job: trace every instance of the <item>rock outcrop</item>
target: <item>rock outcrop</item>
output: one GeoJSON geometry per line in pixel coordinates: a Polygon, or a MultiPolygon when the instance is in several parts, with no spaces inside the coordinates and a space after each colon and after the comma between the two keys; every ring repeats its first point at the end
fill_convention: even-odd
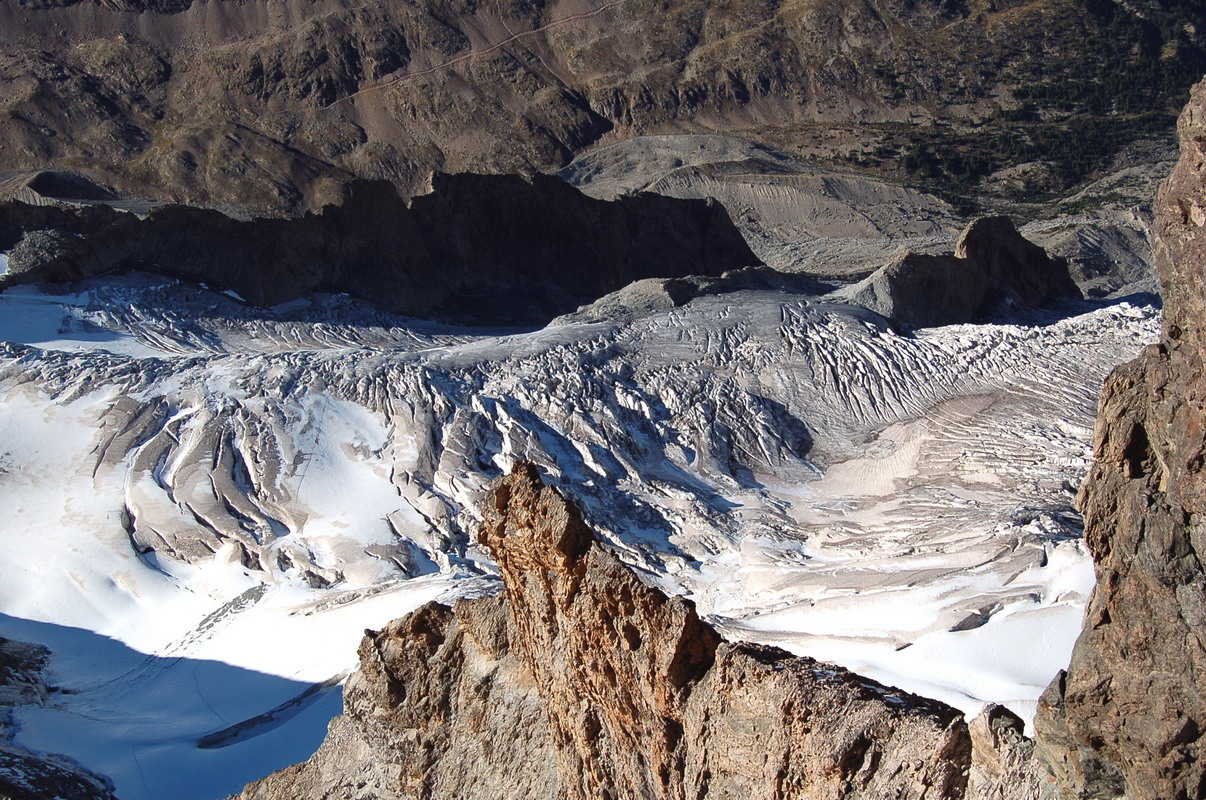
{"type": "Polygon", "coordinates": [[[1050,800],[1049,795],[1044,798],[1043,789],[1050,785],[1034,758],[1035,743],[1024,735],[1024,722],[1004,706],[990,704],[968,725],[972,746],[972,756],[966,800],[1050,800]]]}
{"type": "Polygon", "coordinates": [[[523,465],[494,485],[479,538],[498,562],[505,589],[501,597],[459,601],[453,609],[432,603],[378,631],[367,631],[359,652],[362,663],[345,688],[345,714],[334,721],[323,747],[309,760],[246,787],[243,800],[290,798],[526,798],[548,800],[747,798],[919,798],[953,800],[966,792],[973,743],[960,714],[947,706],[881,685],[842,669],[766,647],[724,642],[696,613],[692,603],[647,586],[599,544],[573,505],[541,482],[533,466],[523,465]]]}
{"type": "Polygon", "coordinates": [[[1163,338],[1136,360],[1117,369],[1105,383],[1094,440],[1095,462],[1079,496],[1088,544],[1096,560],[1097,585],[1069,668],[1045,692],[1036,722],[1040,752],[1055,775],[1062,797],[1080,800],[1185,800],[1206,796],[1206,691],[1206,516],[1206,289],[1206,84],[1199,83],[1178,123],[1182,155],[1171,177],[1161,186],[1156,203],[1155,254],[1165,299],[1163,338]]]}
{"type": "Polygon", "coordinates": [[[431,192],[405,203],[388,182],[353,183],[344,202],[296,219],[236,219],[214,211],[181,206],[156,207],[144,218],[102,206],[59,208],[12,203],[0,205],[0,251],[12,248],[9,282],[68,281],[113,271],[141,269],[230,289],[254,304],[273,305],[315,291],[347,292],[396,313],[483,323],[540,323],[642,278],[712,275],[758,263],[721,205],[639,193],[611,201],[593,199],[553,177],[434,175],[431,192]]]}
{"type": "Polygon", "coordinates": [[[924,327],[980,321],[1007,305],[1030,307],[1040,306],[1059,298],[1080,298],[1081,294],[1070,276],[1067,263],[1062,259],[1048,257],[1042,248],[1026,240],[1007,217],[984,217],[971,222],[960,235],[953,254],[937,255],[910,252],[902,254],[859,283],[839,293],[855,303],[910,327],[924,327]]]}
{"type": "Polygon", "coordinates": [[[111,783],[62,756],[32,752],[12,743],[14,728],[11,719],[11,707],[19,705],[45,703],[51,690],[44,680],[43,673],[51,654],[44,646],[15,641],[0,637],[0,800],[42,800],[46,798],[71,798],[75,800],[116,800],[111,783]]]}

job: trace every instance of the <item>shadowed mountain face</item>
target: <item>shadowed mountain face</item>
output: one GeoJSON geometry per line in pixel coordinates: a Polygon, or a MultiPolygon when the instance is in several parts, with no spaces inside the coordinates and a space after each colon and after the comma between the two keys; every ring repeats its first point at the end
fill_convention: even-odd
{"type": "Polygon", "coordinates": [[[150,655],[88,630],[0,614],[0,798],[7,800],[41,800],[54,797],[76,800],[109,800],[128,796],[169,797],[188,791],[194,796],[221,797],[264,771],[266,764],[285,765],[311,754],[321,740],[327,721],[340,712],[340,693],[331,681],[309,684],[234,666],[220,661],[150,655]],[[103,776],[81,767],[81,760],[100,766],[103,776]],[[61,734],[65,726],[72,730],[70,737],[61,734]]]}
{"type": "Polygon", "coordinates": [[[350,0],[290,1],[38,2],[3,0],[0,4],[0,172],[58,165],[83,170],[124,194],[278,211],[320,208],[352,177],[383,178],[410,195],[432,170],[493,172],[556,168],[591,145],[644,133],[675,131],[742,132],[794,152],[901,172],[921,181],[967,183],[1023,164],[1027,191],[1057,190],[1082,177],[1135,137],[1167,133],[1188,84],[1205,69],[1203,11],[1195,0],[1144,0],[1123,5],[1101,0],[833,0],[662,1],[430,0],[420,3],[362,4],[350,0]]]}
{"type": "Polygon", "coordinates": [[[432,191],[405,204],[387,182],[361,182],[351,186],[345,203],[296,219],[237,220],[211,210],[172,205],[155,209],[144,219],[99,205],[72,209],[14,203],[0,205],[0,251],[13,247],[8,282],[69,281],[114,271],[143,269],[234,290],[253,304],[273,305],[316,291],[347,292],[395,313],[487,324],[527,324],[547,321],[643,277],[675,278],[691,274],[718,275],[727,270],[759,264],[722,207],[716,203],[639,193],[612,201],[595,200],[553,177],[436,175],[432,191]]]}
{"type": "MultiPolygon", "coordinates": [[[[61,756],[33,753],[12,743],[16,731],[11,707],[31,704],[45,705],[54,689],[46,684],[44,672],[51,653],[43,646],[13,640],[0,636],[0,796],[7,800],[35,800],[42,797],[69,797],[81,800],[114,800],[111,782],[82,768],[61,756]]],[[[6,615],[0,615],[0,624],[9,619],[6,615]]]]}

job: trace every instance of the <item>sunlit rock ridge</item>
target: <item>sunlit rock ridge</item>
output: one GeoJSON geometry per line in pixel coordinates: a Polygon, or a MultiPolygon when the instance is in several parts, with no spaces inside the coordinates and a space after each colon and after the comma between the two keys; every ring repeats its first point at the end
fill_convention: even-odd
{"type": "Polygon", "coordinates": [[[348,684],[345,715],[336,722],[324,746],[310,761],[253,785],[240,795],[244,800],[350,796],[360,792],[379,798],[610,798],[765,797],[962,798],[972,746],[965,725],[956,710],[772,648],[726,644],[696,613],[692,604],[645,585],[596,541],[575,507],[541,482],[534,466],[522,463],[488,495],[480,540],[498,562],[504,585],[503,597],[462,601],[453,609],[431,603],[361,642],[361,669],[348,684]]]}

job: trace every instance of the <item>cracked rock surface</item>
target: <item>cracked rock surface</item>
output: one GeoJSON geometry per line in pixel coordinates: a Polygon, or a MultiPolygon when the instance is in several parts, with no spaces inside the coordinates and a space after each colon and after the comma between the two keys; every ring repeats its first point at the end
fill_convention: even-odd
{"type": "Polygon", "coordinates": [[[1206,287],[1201,266],[1206,258],[1206,83],[1199,83],[1179,121],[1181,158],[1156,198],[1155,255],[1166,299],[1162,340],[1110,375],[1104,388],[1094,438],[1095,461],[1077,499],[1085,519],[1085,537],[1096,562],[1097,584],[1067,673],[1054,681],[1041,701],[1037,723],[1040,749],[1054,771],[1064,796],[1081,799],[1185,800],[1206,794],[1203,742],[1206,710],[1206,571],[1201,560],[1206,550],[1202,516],[1206,511],[1206,287]]]}
{"type": "Polygon", "coordinates": [[[693,604],[646,585],[601,546],[572,504],[541,481],[534,466],[522,463],[489,493],[480,538],[500,566],[504,596],[459,602],[452,609],[432,603],[376,632],[368,631],[360,647],[361,665],[346,691],[346,710],[315,757],[250,786],[239,796],[245,800],[295,797],[454,798],[495,797],[635,800],[639,798],[960,798],[964,794],[972,745],[966,726],[955,709],[871,681],[836,667],[767,647],[726,643],[696,613],[693,604]]]}

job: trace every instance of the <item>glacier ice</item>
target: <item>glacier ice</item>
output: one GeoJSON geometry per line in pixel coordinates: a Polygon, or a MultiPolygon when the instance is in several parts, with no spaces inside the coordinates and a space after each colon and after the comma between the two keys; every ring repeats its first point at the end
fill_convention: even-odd
{"type": "Polygon", "coordinates": [[[216,293],[145,275],[96,282],[60,296],[25,287],[0,294],[0,499],[4,503],[0,635],[54,638],[59,684],[76,689],[46,707],[18,709],[19,743],[65,753],[116,780],[122,797],[156,797],[172,773],[197,775],[192,797],[212,797],[283,763],[260,761],[268,750],[287,760],[339,706],[328,691],[291,699],[353,667],[358,635],[430,599],[492,591],[494,566],[470,538],[485,485],[521,458],[535,462],[580,505],[617,554],[653,583],[690,596],[726,634],[828,659],[974,713],[986,701],[1002,702],[1028,718],[1041,688],[1067,661],[1093,577],[1070,494],[1087,466],[1098,385],[1107,371],[1156,337],[1158,310],[1124,303],[1082,304],[1025,324],[949,326],[902,336],[865,311],[804,296],[756,291],[701,297],[682,307],[528,331],[456,328],[378,314],[343,296],[322,296],[263,311],[216,293]],[[225,746],[198,748],[197,742],[251,719],[225,746]],[[113,651],[112,664],[97,667],[96,653],[113,651]]]}

